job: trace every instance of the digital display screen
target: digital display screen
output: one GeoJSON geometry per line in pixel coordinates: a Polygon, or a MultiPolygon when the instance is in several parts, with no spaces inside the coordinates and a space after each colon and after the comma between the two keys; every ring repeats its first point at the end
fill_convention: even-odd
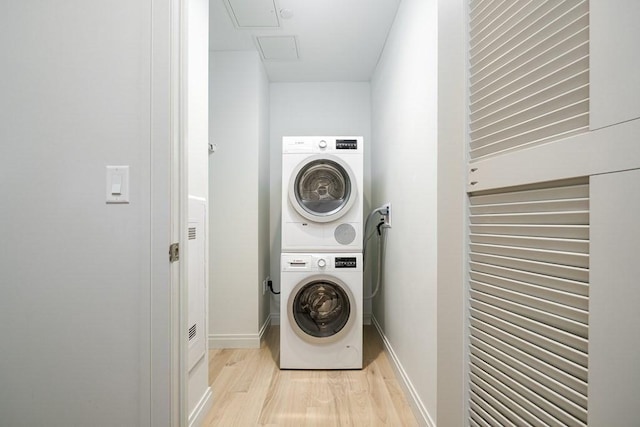
{"type": "Polygon", "coordinates": [[[339,139],[337,140],[336,141],[336,149],[350,149],[357,150],[357,140],[353,139],[339,139]]]}
{"type": "Polygon", "coordinates": [[[336,257],[335,260],[335,268],[356,268],[357,266],[357,262],[355,257],[336,257]]]}

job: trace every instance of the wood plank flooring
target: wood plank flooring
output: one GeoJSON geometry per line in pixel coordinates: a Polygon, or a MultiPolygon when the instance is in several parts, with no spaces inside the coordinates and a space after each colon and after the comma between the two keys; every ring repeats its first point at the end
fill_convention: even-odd
{"type": "Polygon", "coordinates": [[[327,371],[279,370],[279,326],[271,326],[260,349],[210,349],[209,364],[210,385],[213,391],[213,408],[205,419],[203,426],[319,426],[418,426],[384,350],[382,342],[374,326],[364,326],[364,370],[327,371]]]}

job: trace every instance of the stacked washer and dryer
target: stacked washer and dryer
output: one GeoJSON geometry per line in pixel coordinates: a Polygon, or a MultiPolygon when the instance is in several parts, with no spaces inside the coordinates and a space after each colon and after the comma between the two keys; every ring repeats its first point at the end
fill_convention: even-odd
{"type": "Polygon", "coordinates": [[[362,259],[363,207],[363,137],[284,137],[283,141],[281,293],[280,324],[280,369],[362,369],[362,352],[363,268],[362,259]]]}

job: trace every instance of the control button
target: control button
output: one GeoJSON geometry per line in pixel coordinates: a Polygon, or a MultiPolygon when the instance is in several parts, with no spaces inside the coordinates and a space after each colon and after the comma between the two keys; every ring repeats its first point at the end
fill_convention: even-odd
{"type": "Polygon", "coordinates": [[[327,142],[324,140],[319,141],[319,144],[318,144],[321,149],[323,149],[327,147],[327,142]]]}
{"type": "Polygon", "coordinates": [[[326,260],[324,259],[319,259],[317,265],[318,263],[318,267],[323,268],[326,266],[326,260]]]}

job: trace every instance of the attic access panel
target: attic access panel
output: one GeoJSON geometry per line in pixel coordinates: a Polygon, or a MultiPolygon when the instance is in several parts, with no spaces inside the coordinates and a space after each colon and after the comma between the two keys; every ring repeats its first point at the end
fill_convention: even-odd
{"type": "Polygon", "coordinates": [[[261,55],[264,60],[295,60],[299,59],[297,43],[295,36],[260,36],[255,38],[261,54],[261,55]]]}
{"type": "Polygon", "coordinates": [[[224,0],[225,5],[234,24],[238,28],[254,29],[263,28],[279,28],[280,24],[278,19],[277,8],[275,4],[275,0],[224,0]]]}

